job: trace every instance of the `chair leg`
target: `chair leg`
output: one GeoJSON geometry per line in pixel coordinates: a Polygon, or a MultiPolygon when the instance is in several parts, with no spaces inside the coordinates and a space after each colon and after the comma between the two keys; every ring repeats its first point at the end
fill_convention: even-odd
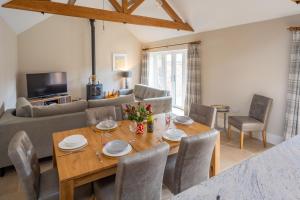
{"type": "Polygon", "coordinates": [[[0,168],[0,177],[3,177],[5,174],[5,168],[3,167],[4,168],[0,168]]]}
{"type": "Polygon", "coordinates": [[[242,130],[240,133],[240,149],[243,149],[244,136],[244,132],[242,130]]]}
{"type": "Polygon", "coordinates": [[[231,125],[228,125],[227,135],[228,139],[231,139],[231,125]]]}
{"type": "Polygon", "coordinates": [[[267,141],[266,134],[266,130],[264,130],[262,131],[262,135],[263,145],[265,149],[266,147],[267,141]]]}
{"type": "Polygon", "coordinates": [[[249,137],[252,138],[253,136],[252,131],[249,132],[249,137]]]}

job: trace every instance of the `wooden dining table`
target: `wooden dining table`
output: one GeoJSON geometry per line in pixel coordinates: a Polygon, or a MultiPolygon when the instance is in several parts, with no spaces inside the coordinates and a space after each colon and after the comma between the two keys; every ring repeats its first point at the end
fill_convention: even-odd
{"type": "MultiPolygon", "coordinates": [[[[144,134],[136,135],[135,133],[131,132],[129,127],[133,122],[126,120],[122,121],[118,121],[118,127],[115,129],[108,132],[100,131],[93,126],[53,133],[53,163],[54,167],[57,167],[59,178],[59,184],[60,200],[71,200],[74,196],[74,189],[77,187],[97,180],[115,174],[119,158],[105,156],[102,152],[102,147],[108,142],[117,139],[123,140],[129,142],[133,148],[130,154],[134,154],[146,150],[150,149],[163,142],[167,142],[170,146],[170,155],[177,153],[179,148],[179,142],[172,142],[162,139],[162,133],[166,128],[164,114],[154,116],[154,129],[153,133],[147,133],[146,129],[144,134]],[[57,144],[66,137],[75,134],[81,134],[87,139],[88,145],[80,150],[72,152],[68,152],[60,150],[57,144]]],[[[204,133],[210,130],[208,126],[195,122],[190,125],[173,124],[172,120],[169,128],[177,128],[182,130],[189,136],[204,133]]],[[[212,157],[210,175],[214,176],[219,172],[220,164],[220,135],[218,135],[212,157]]]]}

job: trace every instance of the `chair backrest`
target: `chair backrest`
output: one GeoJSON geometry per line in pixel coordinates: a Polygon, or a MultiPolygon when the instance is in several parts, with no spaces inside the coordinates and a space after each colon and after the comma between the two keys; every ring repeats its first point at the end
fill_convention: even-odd
{"type": "Polygon", "coordinates": [[[189,116],[190,117],[195,121],[199,123],[205,124],[206,125],[210,127],[210,128],[214,128],[216,117],[216,108],[215,108],[208,106],[196,104],[192,103],[191,106],[189,116]]]}
{"type": "Polygon", "coordinates": [[[206,180],[209,178],[209,173],[211,164],[211,160],[213,151],[215,144],[217,138],[219,133],[217,130],[212,130],[206,133],[202,133],[195,136],[187,137],[182,139],[180,145],[178,153],[175,167],[174,178],[173,193],[177,194],[185,190],[206,180]]]}
{"type": "Polygon", "coordinates": [[[273,99],[263,96],[255,94],[252,99],[252,100],[249,112],[249,116],[265,124],[266,127],[266,122],[267,122],[273,100],[273,99]]]}
{"type": "Polygon", "coordinates": [[[104,120],[109,119],[116,120],[116,116],[115,107],[113,106],[108,106],[106,107],[102,107],[86,109],[87,121],[87,125],[95,125],[104,120]]]}
{"type": "Polygon", "coordinates": [[[40,172],[40,168],[35,150],[28,136],[24,131],[20,131],[14,135],[9,144],[8,151],[8,155],[12,163],[16,169],[18,175],[25,190],[26,195],[27,199],[34,200],[38,199],[39,192],[40,172]]]}
{"type": "Polygon", "coordinates": [[[117,169],[115,190],[116,200],[160,200],[161,194],[163,176],[167,158],[169,149],[169,145],[166,143],[162,143],[154,148],[134,155],[135,156],[128,156],[120,159],[117,169]]]}

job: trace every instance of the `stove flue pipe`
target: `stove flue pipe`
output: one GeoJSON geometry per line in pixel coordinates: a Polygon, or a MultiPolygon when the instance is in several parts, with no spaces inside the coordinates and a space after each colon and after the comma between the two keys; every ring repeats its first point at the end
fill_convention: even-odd
{"type": "Polygon", "coordinates": [[[96,84],[96,59],[95,52],[96,54],[95,43],[95,21],[94,19],[90,19],[91,33],[91,48],[92,64],[92,74],[91,78],[92,80],[92,84],[96,84]]]}

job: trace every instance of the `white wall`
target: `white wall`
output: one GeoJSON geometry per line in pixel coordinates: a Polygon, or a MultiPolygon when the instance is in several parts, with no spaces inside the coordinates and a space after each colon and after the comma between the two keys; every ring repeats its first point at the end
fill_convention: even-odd
{"type": "Polygon", "coordinates": [[[7,25],[0,16],[0,103],[4,102],[6,108],[11,108],[15,107],[16,99],[16,82],[17,66],[18,68],[17,61],[17,36],[13,30],[7,25]]]}
{"type": "MultiPolygon", "coordinates": [[[[90,25],[88,20],[84,19],[61,16],[53,16],[28,30],[22,33],[18,37],[19,65],[20,68],[18,78],[18,96],[25,96],[27,95],[26,86],[25,73],[33,73],[55,71],[66,71],[68,75],[68,89],[70,94],[74,97],[78,97],[85,98],[86,94],[85,86],[88,82],[88,79],[91,74],[91,52],[90,25]]],[[[96,21],[96,70],[98,80],[104,84],[104,90],[108,90],[119,89],[122,85],[122,80],[119,73],[112,71],[112,52],[128,53],[128,68],[133,71],[133,76],[131,80],[131,86],[139,82],[140,66],[140,56],[141,44],[126,28],[125,24],[105,22],[105,30],[103,31],[101,21],[96,21]]]]}
{"type": "Polygon", "coordinates": [[[300,25],[300,15],[262,22],[245,25],[192,35],[143,45],[147,47],[201,40],[202,78],[202,91],[203,103],[208,105],[215,104],[227,104],[231,106],[233,115],[244,115],[248,114],[251,99],[254,93],[265,95],[274,99],[268,129],[268,133],[269,141],[276,143],[280,142],[283,136],[284,120],[286,105],[287,83],[289,59],[289,54],[291,34],[287,29],[290,25],[300,25]]]}

